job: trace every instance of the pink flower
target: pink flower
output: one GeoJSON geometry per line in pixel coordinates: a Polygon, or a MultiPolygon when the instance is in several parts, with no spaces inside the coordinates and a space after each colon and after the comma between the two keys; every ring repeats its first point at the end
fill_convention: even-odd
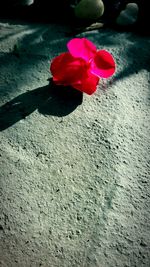
{"type": "Polygon", "coordinates": [[[53,59],[50,68],[50,70],[53,76],[53,81],[58,85],[71,86],[77,89],[90,95],[94,93],[99,82],[99,78],[107,78],[113,75],[115,71],[115,62],[111,54],[105,50],[97,50],[95,45],[90,41],[85,38],[74,38],[68,42],[67,47],[69,51],[61,54],[53,59]]]}

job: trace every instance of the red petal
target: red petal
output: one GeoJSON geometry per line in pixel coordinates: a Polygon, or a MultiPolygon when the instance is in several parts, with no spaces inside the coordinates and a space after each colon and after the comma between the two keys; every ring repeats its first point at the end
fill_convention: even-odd
{"type": "Polygon", "coordinates": [[[71,40],[70,40],[67,45],[68,49],[72,56],[81,58],[87,61],[89,61],[93,56],[94,58],[94,56],[96,52],[96,47],[92,42],[85,38],[75,38],[71,40]]]}
{"type": "Polygon", "coordinates": [[[98,50],[96,54],[92,61],[91,62],[91,72],[97,76],[99,77],[106,78],[107,78],[113,75],[115,71],[115,63],[114,59],[110,53],[104,50],[98,50]]]}
{"type": "Polygon", "coordinates": [[[51,64],[50,69],[51,72],[53,76],[53,80],[58,84],[63,85],[70,85],[73,83],[79,83],[83,76],[84,78],[85,74],[85,68],[86,70],[85,62],[84,60],[77,58],[75,58],[68,52],[64,53],[62,53],[62,54],[54,58],[51,64]]]}
{"type": "Polygon", "coordinates": [[[98,77],[89,72],[87,72],[87,76],[82,79],[81,83],[76,83],[72,84],[73,87],[81,91],[90,95],[94,93],[96,90],[96,86],[98,85],[99,79],[98,77]]]}

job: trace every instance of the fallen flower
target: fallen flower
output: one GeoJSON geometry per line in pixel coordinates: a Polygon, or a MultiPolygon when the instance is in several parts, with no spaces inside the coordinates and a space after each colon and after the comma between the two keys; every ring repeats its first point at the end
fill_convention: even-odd
{"type": "Polygon", "coordinates": [[[110,53],[105,50],[97,50],[95,45],[92,42],[85,38],[74,38],[68,42],[67,47],[69,51],[61,54],[53,59],[50,68],[50,70],[53,76],[53,81],[58,85],[71,86],[74,88],[86,93],[90,95],[94,93],[99,82],[100,78],[107,78],[113,75],[115,71],[115,62],[113,57],[110,53]]]}

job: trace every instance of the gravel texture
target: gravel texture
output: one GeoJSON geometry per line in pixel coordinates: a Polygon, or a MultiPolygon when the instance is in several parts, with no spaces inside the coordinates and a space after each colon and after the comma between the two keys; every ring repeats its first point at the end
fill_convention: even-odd
{"type": "Polygon", "coordinates": [[[70,92],[70,88],[55,88],[49,80],[51,76],[49,70],[50,60],[60,53],[66,51],[66,44],[69,39],[67,27],[51,24],[36,24],[1,21],[0,26],[0,127],[1,131],[0,136],[0,202],[0,267],[7,267],[118,267],[150,267],[150,193],[149,189],[150,175],[150,52],[150,37],[141,37],[132,33],[121,33],[110,30],[95,31],[77,35],[86,37],[95,43],[99,49],[106,49],[114,55],[117,65],[116,74],[110,80],[102,80],[95,94],[91,96],[83,95],[77,91],[70,92]]]}

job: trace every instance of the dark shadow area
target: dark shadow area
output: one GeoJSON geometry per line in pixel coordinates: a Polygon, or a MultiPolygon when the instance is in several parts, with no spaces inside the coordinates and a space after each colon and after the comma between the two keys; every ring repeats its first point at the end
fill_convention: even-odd
{"type": "Polygon", "coordinates": [[[22,94],[18,96],[1,107],[0,108],[0,130],[2,131],[13,125],[22,119],[24,119],[32,113],[37,109],[41,114],[62,117],[68,115],[75,110],[78,105],[82,104],[83,98],[83,93],[68,86],[69,87],[60,86],[56,86],[50,79],[50,83],[47,85],[22,94]]]}
{"type": "MultiPolygon", "coordinates": [[[[0,56],[1,64],[0,69],[1,73],[6,65],[11,69],[11,64],[15,63],[18,68],[18,73],[25,73],[31,69],[42,61],[47,60],[67,50],[66,45],[67,41],[72,38],[77,37],[77,35],[73,35],[68,38],[66,35],[69,30],[68,28],[62,27],[59,25],[41,25],[31,24],[31,28],[31,33],[27,34],[26,33],[17,41],[13,51],[5,53],[1,53],[0,56]],[[37,42],[38,38],[41,40],[37,42]],[[31,60],[28,60],[30,56],[31,60]]],[[[120,48],[120,59],[115,58],[118,67],[115,77],[115,81],[122,79],[140,71],[144,69],[150,71],[150,52],[149,48],[150,42],[150,37],[143,37],[131,32],[126,33],[108,29],[102,29],[96,32],[89,32],[84,35],[95,43],[99,44],[103,48],[107,47],[108,52],[111,47],[115,50],[115,46],[118,52],[120,48]],[[121,34],[124,37],[121,39],[127,39],[128,45],[122,43],[124,42],[120,42],[121,38],[121,34]]],[[[5,38],[9,40],[13,34],[11,30],[10,32],[0,38],[5,38]]],[[[113,56],[115,57],[115,51],[113,56]]],[[[17,31],[14,35],[18,33],[17,31]]],[[[27,28],[28,31],[30,28],[27,28]]]]}
{"type": "Polygon", "coordinates": [[[24,85],[24,83],[31,85],[33,78],[35,70],[37,79],[39,79],[45,71],[48,70],[48,74],[46,78],[50,77],[49,72],[50,60],[62,52],[67,50],[66,45],[67,41],[65,38],[65,30],[67,30],[64,26],[52,24],[53,25],[26,24],[20,27],[20,22],[15,22],[13,26],[13,21],[8,21],[4,27],[0,25],[1,34],[0,35],[1,46],[5,48],[0,51],[0,72],[1,84],[0,97],[2,97],[8,93],[17,90],[24,85]],[[18,38],[17,34],[21,34],[18,38]],[[26,79],[24,78],[26,75],[26,79]]]}
{"type": "Polygon", "coordinates": [[[137,74],[142,70],[147,70],[149,73],[150,69],[150,52],[149,48],[150,42],[150,38],[146,37],[143,38],[135,35],[133,33],[131,36],[131,33],[128,37],[129,43],[130,44],[125,51],[125,59],[127,63],[126,62],[125,66],[122,71],[119,72],[116,76],[116,81],[123,78],[127,77],[136,73],[137,74]]]}
{"type": "MultiPolygon", "coordinates": [[[[36,65],[42,62],[48,61],[50,58],[50,54],[55,56],[64,51],[66,51],[66,44],[68,40],[64,35],[63,28],[60,28],[61,30],[59,33],[57,26],[56,28],[56,32],[47,26],[48,27],[38,26],[33,33],[25,35],[21,40],[19,44],[19,48],[11,52],[4,53],[0,53],[0,59],[1,63],[0,68],[1,73],[6,73],[6,69],[8,70],[7,72],[13,72],[14,76],[18,75],[21,77],[17,81],[17,86],[21,86],[24,81],[23,76],[31,69],[31,74],[34,73],[32,69],[36,65]],[[43,40],[36,44],[35,39],[42,35],[43,40]]],[[[150,52],[149,48],[150,42],[150,37],[142,37],[132,33],[126,33],[118,32],[111,30],[104,29],[97,32],[90,32],[86,33],[85,37],[88,38],[96,44],[100,44],[101,48],[106,47],[109,52],[113,46],[114,51],[114,56],[117,66],[117,70],[112,83],[116,82],[123,79],[136,73],[137,75],[140,71],[145,69],[150,72],[150,52]],[[115,54],[115,47],[120,53],[116,58],[115,54]],[[121,41],[121,37],[123,41],[126,37],[126,43],[123,47],[123,42],[121,41]]],[[[5,84],[1,93],[2,98],[3,95],[11,91],[16,89],[16,86],[9,86],[5,84]]],[[[28,74],[27,84],[28,83],[32,82],[32,77],[28,74]]],[[[50,65],[46,63],[48,69],[50,65]]],[[[54,24],[52,28],[54,28],[54,24]]]]}
{"type": "MultiPolygon", "coordinates": [[[[16,38],[16,44],[11,54],[16,54],[17,51],[18,57],[22,54],[24,55],[28,53],[35,55],[43,55],[45,51],[48,52],[53,48],[52,45],[55,49],[55,53],[63,52],[60,48],[63,42],[63,46],[62,48],[66,50],[66,44],[65,40],[61,41],[60,38],[65,38],[68,33],[70,29],[68,25],[63,25],[54,23],[50,24],[24,23],[22,21],[18,20],[4,20],[0,19],[0,24],[5,25],[6,26],[0,26],[0,41],[8,41],[12,39],[16,38]],[[57,47],[56,45],[57,42],[57,47]]],[[[48,54],[47,57],[49,56],[48,54]]]]}

